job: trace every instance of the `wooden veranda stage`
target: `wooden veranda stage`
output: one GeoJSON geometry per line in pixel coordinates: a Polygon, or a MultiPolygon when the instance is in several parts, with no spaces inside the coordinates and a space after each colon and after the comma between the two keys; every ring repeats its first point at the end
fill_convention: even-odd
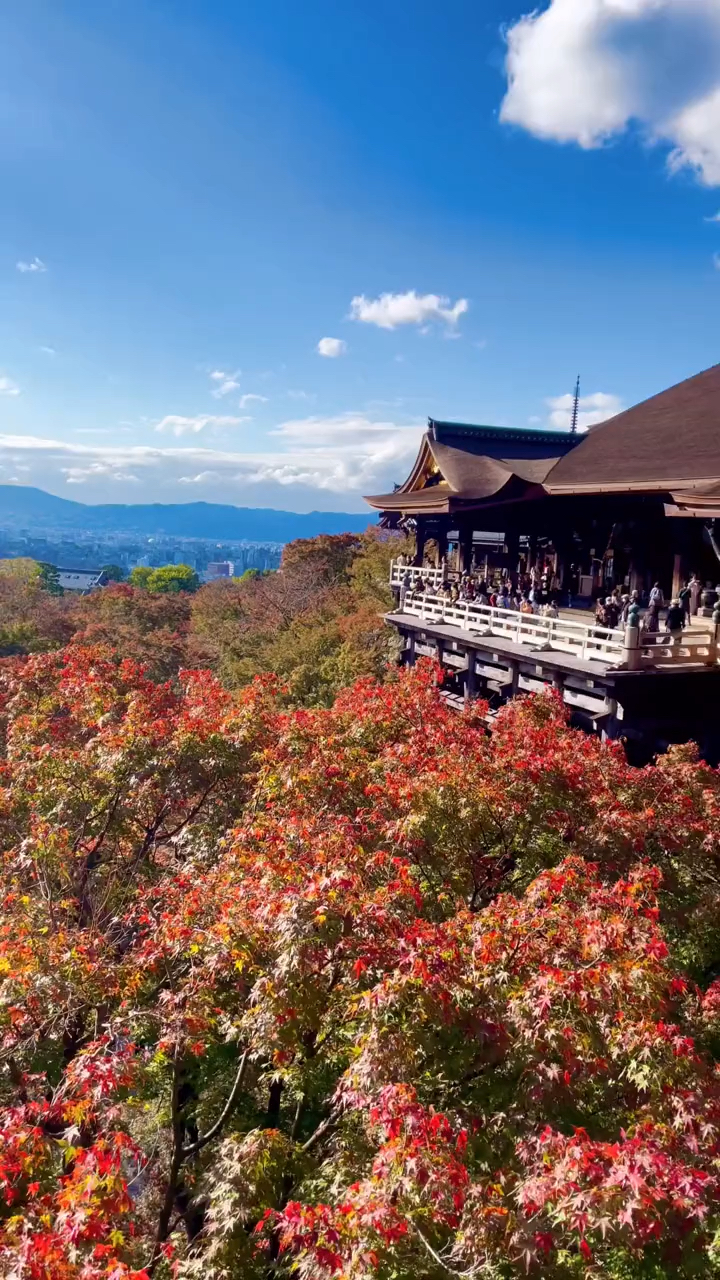
{"type": "Polygon", "coordinates": [[[697,740],[708,760],[720,757],[720,669],[718,662],[719,613],[709,608],[675,641],[661,630],[642,636],[638,627],[609,630],[568,614],[547,619],[446,598],[439,587],[448,576],[501,574],[511,584],[543,575],[554,587],[557,599],[583,598],[586,605],[612,591],[635,592],[644,603],[651,586],[658,581],[668,601],[693,574],[710,588],[720,581],[720,365],[715,367],[582,434],[430,422],[410,477],[392,493],[368,498],[386,527],[403,529],[415,535],[415,565],[394,566],[392,582],[398,606],[386,618],[402,637],[404,662],[429,654],[445,667],[450,698],[489,697],[493,703],[550,686],[559,689],[574,715],[588,727],[611,737],[623,736],[641,759],[675,741],[697,740]],[[422,597],[412,590],[415,575],[423,578],[422,597]]]}

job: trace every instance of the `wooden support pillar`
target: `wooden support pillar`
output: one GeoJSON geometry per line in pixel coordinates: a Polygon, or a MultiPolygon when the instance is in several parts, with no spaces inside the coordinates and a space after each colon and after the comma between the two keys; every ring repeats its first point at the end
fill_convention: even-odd
{"type": "Polygon", "coordinates": [[[678,597],[684,581],[684,575],[683,556],[675,553],[673,566],[672,597],[674,598],[678,597]]]}
{"type": "Polygon", "coordinates": [[[418,518],[416,526],[416,545],[415,566],[422,566],[424,557],[426,535],[424,522],[418,518]]]}
{"type": "Polygon", "coordinates": [[[517,574],[519,562],[519,535],[516,531],[506,532],[505,539],[505,544],[508,569],[513,576],[517,574]]]}
{"type": "Polygon", "coordinates": [[[408,666],[414,666],[416,659],[416,636],[414,631],[407,636],[406,658],[405,661],[408,666]]]}
{"type": "Polygon", "coordinates": [[[438,533],[437,538],[439,561],[440,563],[447,558],[448,548],[448,533],[447,528],[438,533]]]}
{"type": "Polygon", "coordinates": [[[460,567],[463,572],[469,573],[472,571],[473,543],[473,528],[470,526],[460,529],[460,567]]]}
{"type": "Polygon", "coordinates": [[[466,705],[476,698],[477,691],[477,676],[475,668],[476,658],[475,650],[469,650],[467,656],[467,664],[465,676],[464,695],[466,705]]]}

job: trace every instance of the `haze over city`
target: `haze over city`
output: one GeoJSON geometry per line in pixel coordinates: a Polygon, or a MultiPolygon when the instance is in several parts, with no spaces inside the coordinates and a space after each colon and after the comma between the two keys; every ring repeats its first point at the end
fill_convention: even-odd
{"type": "Polygon", "coordinates": [[[288,509],[361,512],[364,493],[384,492],[408,473],[427,417],[504,425],[569,425],[575,376],[581,372],[580,427],[586,427],[717,360],[720,237],[720,5],[714,0],[547,0],[532,11],[526,0],[448,0],[447,4],[268,0],[264,5],[201,0],[97,6],[85,0],[26,0],[0,15],[0,146],[7,199],[0,206],[0,480],[90,502],[208,501],[288,509]]]}

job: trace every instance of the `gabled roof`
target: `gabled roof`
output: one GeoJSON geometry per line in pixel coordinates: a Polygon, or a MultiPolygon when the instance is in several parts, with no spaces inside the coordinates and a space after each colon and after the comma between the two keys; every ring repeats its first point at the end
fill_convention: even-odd
{"type": "Polygon", "coordinates": [[[58,584],[63,590],[84,592],[105,584],[105,577],[102,570],[82,570],[58,568],[58,584]]]}
{"type": "Polygon", "coordinates": [[[551,494],[680,490],[720,483],[720,364],[692,377],[591,429],[572,452],[560,460],[548,476],[545,487],[551,494]]]}
{"type": "Polygon", "coordinates": [[[590,429],[585,435],[443,422],[430,419],[414,468],[406,481],[395,493],[366,499],[376,509],[398,512],[452,513],[474,506],[535,498],[546,495],[641,492],[672,496],[673,514],[717,516],[720,509],[720,365],[715,366],[590,429]]]}
{"type": "Polygon", "coordinates": [[[563,454],[579,442],[567,432],[539,431],[443,422],[430,419],[416,461],[408,478],[394,493],[374,496],[366,499],[375,509],[404,512],[449,513],[500,495],[518,497],[518,490],[540,486],[549,472],[563,454]]]}

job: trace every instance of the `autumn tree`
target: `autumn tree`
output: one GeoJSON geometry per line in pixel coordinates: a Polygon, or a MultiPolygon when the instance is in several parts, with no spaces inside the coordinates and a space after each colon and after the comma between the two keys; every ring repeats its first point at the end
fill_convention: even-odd
{"type": "Polygon", "coordinates": [[[0,561],[0,657],[38,652],[59,647],[69,642],[74,630],[73,602],[70,597],[47,592],[43,588],[43,581],[38,562],[28,558],[0,561]]]}
{"type": "Polygon", "coordinates": [[[648,770],[629,768],[621,750],[568,728],[558,700],[540,697],[505,709],[488,736],[481,705],[460,716],[444,706],[432,668],[356,683],[327,708],[286,710],[287,692],[268,677],[231,696],[209,673],[187,673],[165,686],[103,650],[74,648],[5,666],[0,683],[6,745],[0,818],[4,892],[0,922],[2,1113],[0,1117],[0,1258],[4,1274],[52,1279],[275,1280],[294,1274],[318,1280],[544,1276],[556,1279],[718,1275],[720,1196],[718,1135],[720,778],[683,748],[648,770]]]}
{"type": "Polygon", "coordinates": [[[156,593],[124,583],[109,585],[78,600],[73,613],[75,624],[74,638],[77,643],[103,646],[144,665],[149,674],[161,681],[175,675],[186,662],[187,634],[190,616],[189,596],[185,593],[156,593]]]}
{"type": "Polygon", "coordinates": [[[293,542],[284,549],[280,571],[248,579],[219,581],[203,587],[193,601],[189,645],[193,661],[211,666],[229,687],[240,687],[259,673],[277,673],[286,682],[289,700],[304,705],[330,704],[340,689],[362,675],[380,675],[397,656],[396,640],[382,621],[382,613],[393,605],[388,583],[390,559],[406,547],[404,539],[372,529],[361,535],[326,536],[293,542]]]}

